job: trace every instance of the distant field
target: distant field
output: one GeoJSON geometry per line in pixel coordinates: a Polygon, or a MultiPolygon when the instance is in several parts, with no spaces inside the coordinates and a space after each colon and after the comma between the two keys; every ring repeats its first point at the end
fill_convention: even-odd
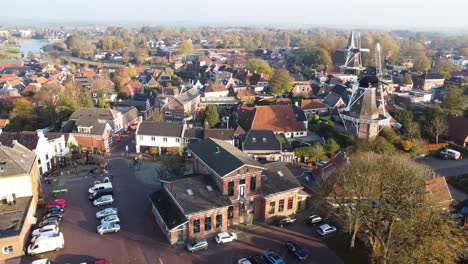
{"type": "Polygon", "coordinates": [[[16,59],[21,58],[21,55],[19,47],[13,47],[9,46],[11,47],[0,47],[0,58],[3,59],[16,59]]]}
{"type": "Polygon", "coordinates": [[[20,52],[20,51],[19,47],[8,47],[5,49],[3,50],[7,53],[14,54],[19,54],[20,52]]]}

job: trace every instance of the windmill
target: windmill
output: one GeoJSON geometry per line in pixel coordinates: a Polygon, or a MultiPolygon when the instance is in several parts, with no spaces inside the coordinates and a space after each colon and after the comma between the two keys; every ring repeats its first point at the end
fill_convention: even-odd
{"type": "Polygon", "coordinates": [[[361,40],[359,32],[357,38],[355,38],[354,32],[351,32],[345,50],[345,64],[339,67],[346,73],[349,73],[358,75],[362,71],[365,69],[362,65],[362,61],[361,54],[363,52],[368,52],[371,50],[361,48],[361,40]]]}

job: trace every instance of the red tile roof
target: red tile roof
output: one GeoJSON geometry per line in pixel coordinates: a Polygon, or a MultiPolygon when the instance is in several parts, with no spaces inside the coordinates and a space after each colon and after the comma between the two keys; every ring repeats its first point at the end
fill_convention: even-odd
{"type": "Polygon", "coordinates": [[[433,203],[442,204],[440,203],[445,203],[449,204],[451,202],[452,198],[451,194],[448,188],[448,186],[446,182],[445,177],[437,177],[430,179],[426,180],[426,194],[429,200],[433,203]]]}
{"type": "Polygon", "coordinates": [[[9,125],[9,119],[0,119],[0,128],[4,128],[8,123],[9,125]]]}
{"type": "Polygon", "coordinates": [[[30,91],[35,92],[39,91],[40,90],[40,86],[37,84],[32,83],[27,86],[26,87],[21,93],[23,95],[24,95],[28,92],[30,91]]]}
{"type": "Polygon", "coordinates": [[[96,72],[92,71],[82,71],[81,74],[81,76],[86,77],[92,77],[96,76],[96,72]]]}
{"type": "Polygon", "coordinates": [[[255,93],[253,91],[247,90],[239,90],[236,96],[236,98],[241,99],[245,97],[251,97],[255,96],[255,93]]]}
{"type": "Polygon", "coordinates": [[[258,106],[256,110],[254,118],[252,124],[251,129],[264,130],[271,130],[275,132],[283,132],[304,131],[306,130],[304,124],[296,119],[296,115],[291,105],[272,105],[268,106],[258,106]]]}
{"type": "Polygon", "coordinates": [[[229,90],[222,84],[216,83],[215,84],[211,84],[206,88],[206,92],[224,92],[229,90]]]}
{"type": "Polygon", "coordinates": [[[329,107],[325,104],[319,99],[305,99],[301,101],[301,107],[303,110],[318,109],[327,108],[329,107]]]}

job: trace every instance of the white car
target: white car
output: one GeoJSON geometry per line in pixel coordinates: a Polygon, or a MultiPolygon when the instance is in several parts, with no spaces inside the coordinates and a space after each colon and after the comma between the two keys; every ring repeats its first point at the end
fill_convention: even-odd
{"type": "Polygon", "coordinates": [[[104,205],[111,204],[115,201],[114,200],[112,195],[105,195],[93,201],[94,206],[99,206],[97,207],[104,205]]]}
{"type": "Polygon", "coordinates": [[[314,225],[319,223],[323,221],[323,219],[318,215],[313,215],[309,216],[309,217],[307,221],[308,224],[310,224],[314,225]]]}
{"type": "Polygon", "coordinates": [[[337,231],[336,227],[332,226],[328,224],[323,224],[322,226],[321,224],[317,230],[317,232],[322,236],[326,236],[330,234],[335,233],[337,231]]]}
{"type": "Polygon", "coordinates": [[[119,217],[117,216],[119,215],[111,215],[107,216],[105,218],[101,219],[101,223],[102,225],[107,224],[119,223],[120,221],[119,217]]]}
{"type": "Polygon", "coordinates": [[[59,231],[55,232],[54,230],[50,230],[52,231],[43,232],[38,235],[32,237],[32,238],[30,242],[33,243],[37,240],[43,237],[48,237],[56,235],[58,232],[59,231]]]}
{"type": "Polygon", "coordinates": [[[39,260],[35,260],[30,263],[32,264],[51,264],[51,261],[48,259],[37,259],[39,260]]]}
{"type": "Polygon", "coordinates": [[[116,232],[120,231],[120,225],[118,224],[104,224],[97,226],[97,232],[102,235],[103,234],[112,232],[116,232]]]}
{"type": "Polygon", "coordinates": [[[237,234],[228,232],[221,232],[223,233],[218,233],[215,238],[216,241],[219,245],[219,243],[223,243],[232,242],[232,241],[237,239],[237,234]]]}
{"type": "Polygon", "coordinates": [[[42,233],[48,232],[52,232],[56,233],[59,232],[59,227],[56,225],[47,225],[41,228],[37,229],[36,229],[32,232],[32,236],[37,236],[41,234],[42,233]]]}
{"type": "Polygon", "coordinates": [[[96,218],[99,219],[110,215],[117,214],[118,211],[117,208],[107,208],[105,209],[104,209],[96,213],[96,218]]]}
{"type": "Polygon", "coordinates": [[[249,259],[245,258],[242,258],[238,260],[238,264],[252,264],[252,263],[249,259]]]}

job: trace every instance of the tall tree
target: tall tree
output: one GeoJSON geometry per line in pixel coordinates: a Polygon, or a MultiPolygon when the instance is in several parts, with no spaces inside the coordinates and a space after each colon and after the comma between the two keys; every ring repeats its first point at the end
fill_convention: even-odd
{"type": "Polygon", "coordinates": [[[18,98],[13,101],[13,108],[11,114],[11,127],[17,131],[28,130],[32,130],[34,129],[37,117],[33,110],[31,102],[26,98],[18,98]]]}
{"type": "Polygon", "coordinates": [[[440,106],[431,106],[426,109],[425,117],[426,115],[426,124],[427,132],[433,137],[434,137],[436,144],[438,144],[440,135],[447,129],[447,125],[446,118],[447,116],[443,110],[440,106]]]}
{"type": "Polygon", "coordinates": [[[270,75],[273,73],[273,69],[270,66],[267,61],[260,59],[253,58],[248,60],[246,65],[246,69],[252,72],[256,72],[259,74],[263,74],[270,75]]]}
{"type": "Polygon", "coordinates": [[[463,89],[455,86],[449,86],[447,92],[446,98],[442,104],[442,108],[445,110],[448,115],[458,115],[460,116],[464,114],[465,108],[465,98],[463,89]]]}
{"type": "Polygon", "coordinates": [[[218,123],[219,123],[219,113],[218,113],[216,105],[208,105],[205,110],[204,117],[205,122],[208,123],[208,124],[210,128],[214,126],[218,123]]]}
{"type": "Polygon", "coordinates": [[[276,69],[273,74],[270,84],[271,88],[271,92],[276,95],[280,95],[291,90],[292,85],[294,80],[290,75],[288,71],[284,69],[276,69]]]}
{"type": "Polygon", "coordinates": [[[185,60],[186,56],[194,53],[194,48],[192,42],[193,41],[187,40],[182,40],[180,44],[178,50],[180,55],[181,54],[184,58],[185,60]]]}
{"type": "Polygon", "coordinates": [[[431,63],[429,59],[426,55],[422,53],[423,54],[419,53],[421,54],[417,54],[414,58],[413,66],[413,70],[422,72],[427,71],[431,68],[431,63]]]}

